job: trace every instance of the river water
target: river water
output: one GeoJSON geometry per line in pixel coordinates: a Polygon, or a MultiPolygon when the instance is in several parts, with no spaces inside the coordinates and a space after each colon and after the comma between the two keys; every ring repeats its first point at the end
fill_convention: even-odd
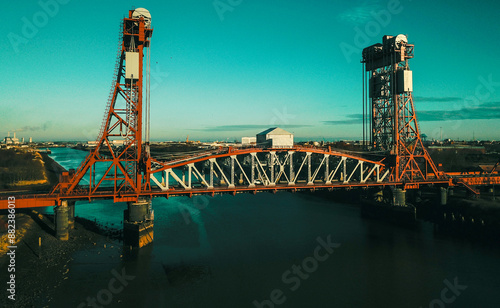
{"type": "MultiPolygon", "coordinates": [[[[130,251],[122,248],[122,243],[116,240],[103,241],[90,250],[77,252],[70,258],[68,278],[60,286],[56,297],[50,306],[60,307],[189,307],[500,307],[500,248],[489,244],[472,242],[434,233],[432,224],[421,222],[417,229],[408,229],[361,217],[358,208],[315,196],[285,193],[240,194],[235,196],[154,198],[153,203],[155,214],[153,244],[143,249],[130,251]]],[[[111,201],[77,202],[75,215],[121,230],[125,204],[115,204],[111,201]]],[[[53,148],[51,157],[66,168],[77,168],[87,153],[66,148],[53,148]]]]}

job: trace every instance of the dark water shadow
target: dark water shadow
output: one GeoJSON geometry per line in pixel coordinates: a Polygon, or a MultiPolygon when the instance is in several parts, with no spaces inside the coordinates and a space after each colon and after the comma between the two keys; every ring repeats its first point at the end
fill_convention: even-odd
{"type": "Polygon", "coordinates": [[[56,236],[56,234],[53,222],[50,221],[49,218],[33,210],[30,210],[26,212],[40,227],[40,228],[48,234],[53,235],[51,236],[56,236]]]}
{"type": "Polygon", "coordinates": [[[111,239],[122,241],[123,239],[123,231],[120,227],[120,229],[111,228],[100,224],[95,221],[94,221],[84,218],[77,216],[75,216],[75,222],[79,224],[85,228],[87,230],[95,233],[99,235],[107,237],[111,239]]]}
{"type": "Polygon", "coordinates": [[[195,282],[210,278],[212,276],[212,272],[209,266],[198,265],[188,264],[181,263],[176,265],[168,265],[162,264],[162,266],[166,276],[166,278],[170,286],[175,287],[179,287],[185,285],[189,285],[195,282]]]}

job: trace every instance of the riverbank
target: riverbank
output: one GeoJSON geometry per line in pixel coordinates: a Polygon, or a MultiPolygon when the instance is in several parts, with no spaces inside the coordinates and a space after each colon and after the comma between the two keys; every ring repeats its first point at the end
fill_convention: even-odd
{"type": "MultiPolygon", "coordinates": [[[[31,172],[40,173],[40,178],[35,180],[20,180],[13,184],[4,184],[0,194],[14,194],[34,192],[49,192],[59,181],[59,176],[65,169],[45,153],[34,153],[34,158],[28,156],[24,157],[22,163],[27,163],[25,164],[34,170],[31,172]],[[32,166],[28,164],[30,159],[35,159],[36,164],[32,166]]],[[[10,171],[15,175],[16,169],[14,168],[10,171]]]]}
{"type": "Polygon", "coordinates": [[[63,171],[67,171],[67,170],[51,158],[48,154],[44,153],[41,154],[43,159],[46,172],[50,187],[53,187],[59,183],[59,176],[63,171]]]}
{"type": "MultiPolygon", "coordinates": [[[[73,260],[71,256],[75,253],[81,251],[92,251],[105,257],[103,251],[108,251],[111,257],[121,257],[121,244],[105,235],[100,227],[93,223],[85,220],[75,220],[75,229],[70,231],[69,241],[59,241],[54,236],[54,227],[51,215],[43,215],[31,210],[15,215],[18,219],[16,236],[17,244],[15,264],[16,294],[16,302],[10,302],[5,294],[0,300],[0,307],[65,307],[61,304],[55,305],[52,301],[60,287],[68,279],[70,264],[73,260]],[[94,231],[88,230],[92,227],[94,231]]],[[[0,268],[6,271],[9,258],[4,253],[0,258],[0,268]]],[[[0,219],[6,219],[4,214],[0,219]]]]}
{"type": "Polygon", "coordinates": [[[42,185],[47,183],[47,179],[44,164],[44,162],[40,153],[27,149],[2,149],[0,152],[0,187],[2,190],[9,189],[17,189],[20,187],[35,185],[42,185]]]}
{"type": "Polygon", "coordinates": [[[442,205],[437,201],[427,203],[420,208],[421,218],[434,223],[439,232],[445,234],[455,237],[473,240],[479,240],[497,244],[500,243],[500,201],[488,199],[469,199],[462,197],[450,197],[447,201],[447,205],[442,205]]]}
{"type": "Polygon", "coordinates": [[[29,215],[20,213],[16,215],[15,223],[16,231],[15,243],[9,243],[8,232],[8,219],[7,215],[0,215],[0,257],[4,256],[9,250],[7,246],[11,245],[13,246],[18,245],[27,233],[31,228],[34,222],[29,215]]]}
{"type": "Polygon", "coordinates": [[[394,225],[410,228],[418,227],[420,222],[429,222],[433,224],[435,231],[443,235],[494,244],[500,243],[500,198],[492,196],[490,192],[483,192],[482,196],[474,197],[468,195],[466,189],[455,189],[455,193],[447,198],[447,205],[441,205],[441,196],[438,188],[430,188],[417,191],[407,190],[406,199],[408,207],[390,206],[387,202],[375,202],[373,198],[381,192],[377,189],[355,190],[343,190],[307,192],[300,193],[311,196],[315,195],[330,201],[346,204],[360,209],[360,213],[363,217],[385,222],[394,225]]]}

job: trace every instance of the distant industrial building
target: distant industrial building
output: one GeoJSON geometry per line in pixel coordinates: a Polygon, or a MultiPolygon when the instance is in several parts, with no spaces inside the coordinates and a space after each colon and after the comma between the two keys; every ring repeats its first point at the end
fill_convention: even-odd
{"type": "Polygon", "coordinates": [[[16,134],[14,131],[14,136],[12,137],[10,137],[10,132],[8,132],[8,136],[4,138],[4,144],[11,145],[18,144],[20,143],[18,138],[16,138],[16,134]]]}
{"type": "Polygon", "coordinates": [[[256,143],[256,137],[242,137],[242,142],[241,140],[242,145],[255,145],[256,143]]]}
{"type": "Polygon", "coordinates": [[[292,148],[294,144],[294,138],[293,134],[282,129],[278,127],[273,127],[275,128],[270,128],[256,135],[256,139],[257,145],[262,146],[273,148],[292,148]]]}

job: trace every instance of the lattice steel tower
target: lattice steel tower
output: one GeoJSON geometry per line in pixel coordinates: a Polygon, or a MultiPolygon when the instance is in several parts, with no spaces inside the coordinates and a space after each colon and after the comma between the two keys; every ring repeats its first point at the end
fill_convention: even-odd
{"type": "Polygon", "coordinates": [[[413,58],[414,45],[408,43],[407,36],[401,34],[396,36],[384,36],[382,44],[378,43],[364,49],[362,54],[363,76],[363,137],[371,150],[384,152],[388,155],[384,162],[391,170],[391,180],[399,182],[409,182],[420,179],[426,180],[430,177],[439,178],[439,174],[435,165],[424,147],[421,139],[413,101],[412,72],[409,66],[409,59],[413,58]]]}
{"type": "Polygon", "coordinates": [[[103,121],[94,148],[77,170],[62,178],[60,182],[53,191],[66,194],[92,194],[102,189],[112,189],[115,196],[115,201],[135,201],[133,200],[120,200],[122,193],[139,193],[143,190],[150,189],[149,176],[151,159],[149,155],[149,91],[150,69],[150,44],[153,31],[151,24],[151,16],[148,10],[141,8],[129,11],[129,16],[123,19],[120,25],[117,58],[115,65],[115,71],[103,121]]]}

